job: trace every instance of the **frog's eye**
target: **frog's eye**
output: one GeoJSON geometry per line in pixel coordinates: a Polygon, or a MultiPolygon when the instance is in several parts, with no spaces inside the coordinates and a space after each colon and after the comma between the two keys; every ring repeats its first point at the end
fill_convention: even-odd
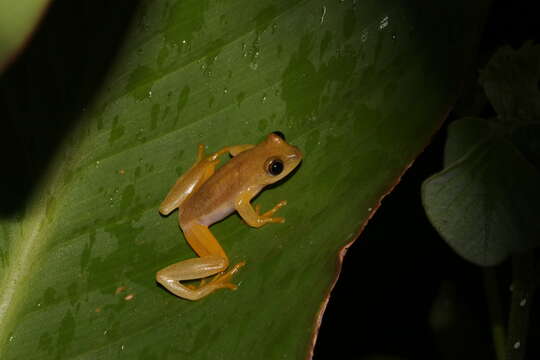
{"type": "Polygon", "coordinates": [[[279,159],[274,159],[270,161],[267,166],[267,171],[270,175],[275,176],[280,175],[278,174],[282,173],[284,167],[283,162],[279,159]]]}

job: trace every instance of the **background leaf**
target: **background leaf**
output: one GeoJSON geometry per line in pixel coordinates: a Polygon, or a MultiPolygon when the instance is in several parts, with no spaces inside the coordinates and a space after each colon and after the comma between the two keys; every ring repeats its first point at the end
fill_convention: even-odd
{"type": "Polygon", "coordinates": [[[8,63],[14,58],[16,53],[24,44],[36,26],[50,1],[46,0],[34,1],[23,0],[15,2],[7,1],[0,1],[0,73],[8,63]]]}
{"type": "Polygon", "coordinates": [[[284,1],[276,2],[153,1],[140,3],[127,27],[133,8],[88,2],[88,16],[76,20],[84,30],[75,46],[73,62],[56,53],[42,69],[43,81],[26,88],[19,75],[28,69],[16,67],[1,80],[14,134],[6,142],[29,153],[27,162],[12,150],[6,173],[6,199],[0,235],[0,355],[5,359],[60,358],[94,359],[99,358],[239,358],[304,358],[311,350],[317,318],[336,276],[336,253],[356,237],[359,229],[439,125],[455,95],[479,26],[463,13],[483,14],[485,4],[436,5],[395,1],[357,2],[284,1]],[[156,208],[177,177],[193,163],[197,143],[203,142],[212,150],[228,145],[260,141],[273,130],[280,130],[306,154],[302,166],[288,181],[265,192],[255,200],[265,209],[284,198],[290,203],[282,212],[287,224],[248,229],[235,214],[211,228],[233,261],[248,261],[235,280],[241,286],[237,292],[221,292],[195,303],[175,298],[154,283],[154,272],[174,262],[194,256],[177,228],[175,216],[160,218],[156,208]],[[10,97],[9,84],[22,93],[42,90],[41,96],[10,97]],[[66,139],[59,151],[59,133],[66,139]]]}
{"type": "Polygon", "coordinates": [[[424,182],[422,189],[422,200],[429,219],[448,244],[461,256],[474,263],[485,266],[500,263],[510,254],[532,248],[538,244],[537,234],[540,229],[537,216],[537,211],[540,195],[536,185],[540,180],[540,174],[537,169],[523,157],[516,147],[504,139],[491,133],[485,120],[468,118],[456,121],[450,125],[446,149],[451,151],[445,156],[453,158],[458,151],[452,151],[469,142],[474,134],[479,134],[479,125],[483,122],[485,127],[478,143],[471,147],[467,153],[441,172],[431,177],[424,182]]]}
{"type": "Polygon", "coordinates": [[[457,253],[473,263],[486,266],[500,263],[510,255],[532,249],[540,244],[537,235],[540,230],[538,219],[540,195],[537,185],[540,181],[539,114],[540,95],[537,85],[540,74],[540,46],[528,43],[516,51],[506,46],[497,51],[481,73],[480,81],[497,114],[497,118],[488,120],[474,117],[460,119],[450,124],[445,149],[445,170],[426,180],[422,188],[422,200],[428,217],[441,236],[457,253]]]}
{"type": "Polygon", "coordinates": [[[505,46],[498,50],[486,66],[480,73],[479,80],[483,87],[485,92],[497,114],[499,119],[506,121],[540,121],[540,93],[537,85],[540,80],[540,45],[527,42],[518,51],[509,46],[505,46]]]}

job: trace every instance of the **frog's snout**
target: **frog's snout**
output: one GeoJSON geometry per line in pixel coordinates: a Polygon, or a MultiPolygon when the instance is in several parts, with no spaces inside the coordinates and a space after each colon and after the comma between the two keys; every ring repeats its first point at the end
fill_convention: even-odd
{"type": "Polygon", "coordinates": [[[301,160],[303,156],[302,153],[298,147],[293,146],[293,150],[292,154],[289,155],[292,160],[296,160],[300,161],[301,160]]]}

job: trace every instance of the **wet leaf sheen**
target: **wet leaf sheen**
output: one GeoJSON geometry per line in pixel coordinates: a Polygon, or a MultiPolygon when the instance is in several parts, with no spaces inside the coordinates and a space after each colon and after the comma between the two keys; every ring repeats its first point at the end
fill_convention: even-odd
{"type": "MultiPolygon", "coordinates": [[[[382,197],[393,185],[438,128],[456,94],[463,66],[478,33],[477,24],[465,22],[479,17],[459,15],[478,12],[480,8],[458,9],[460,2],[447,5],[401,1],[143,1],[109,74],[92,106],[81,113],[80,125],[66,137],[67,141],[28,204],[24,217],[2,219],[0,236],[0,359],[301,359],[310,352],[317,314],[336,276],[336,260],[339,249],[352,240],[382,197]],[[234,280],[240,285],[236,292],[222,291],[195,303],[176,298],[155,284],[154,273],[171,263],[194,256],[177,226],[175,215],[165,218],[158,215],[158,205],[178,176],[193,163],[199,141],[213,151],[227,145],[260,142],[269,131],[282,130],[290,142],[300,147],[306,156],[299,170],[283,184],[266,191],[254,201],[266,209],[285,198],[290,204],[279,212],[288,222],[252,230],[235,214],[211,228],[234,263],[245,259],[247,263],[234,280]]],[[[95,24],[107,31],[107,22],[95,24]]]]}

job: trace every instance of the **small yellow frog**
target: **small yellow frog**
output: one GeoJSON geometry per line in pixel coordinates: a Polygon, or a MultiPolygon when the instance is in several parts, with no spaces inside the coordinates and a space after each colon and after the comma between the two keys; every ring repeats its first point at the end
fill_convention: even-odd
{"type": "Polygon", "coordinates": [[[204,144],[198,147],[197,161],[189,170],[178,179],[160,206],[160,214],[167,215],[179,207],[179,224],[187,241],[199,257],[186,260],[173,264],[159,271],[156,275],[156,280],[176,296],[191,300],[198,300],[221,288],[228,288],[234,290],[238,287],[229,280],[246,262],[240,262],[225,272],[229,264],[228,257],[208,228],[212,224],[218,222],[236,210],[249,226],[260,227],[268,223],[284,223],[284,217],[271,217],[278,209],[286,205],[286,201],[281,201],[270,210],[262,214],[258,205],[254,209],[250,202],[265,186],[274,183],[283,178],[299,165],[302,159],[302,154],[299,149],[287,143],[281,132],[275,132],[268,135],[265,141],[257,145],[238,145],[224,148],[208,156],[204,155],[204,144]],[[215,172],[216,167],[220,161],[219,157],[227,153],[234,157],[215,172]],[[183,285],[180,281],[202,279],[198,287],[183,285]],[[215,275],[210,281],[206,282],[204,278],[215,275]]]}

